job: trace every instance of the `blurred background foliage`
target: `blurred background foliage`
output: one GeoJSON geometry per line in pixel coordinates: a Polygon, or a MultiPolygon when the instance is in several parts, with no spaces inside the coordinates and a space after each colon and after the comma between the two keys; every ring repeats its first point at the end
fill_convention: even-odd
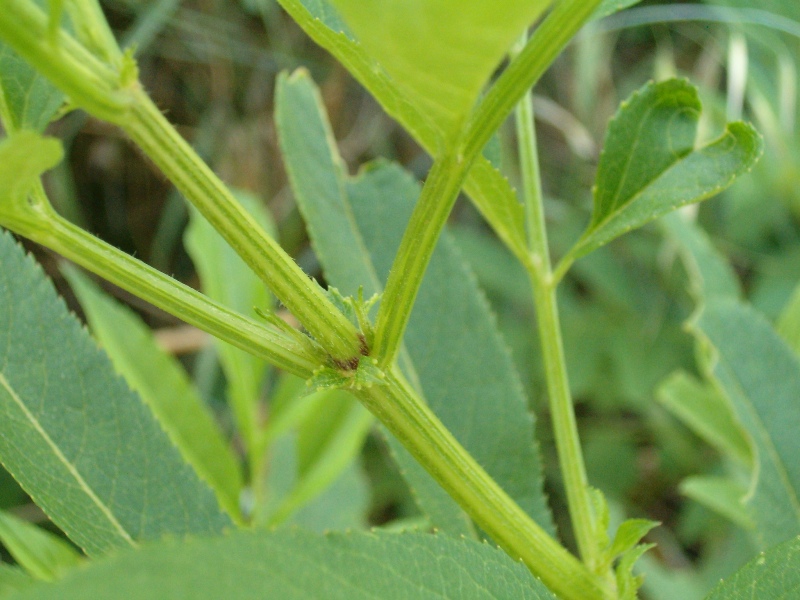
{"type": "MultiPolygon", "coordinates": [[[[535,100],[548,223],[555,256],[563,254],[579,235],[591,211],[591,185],[604,131],[619,102],[650,79],[684,76],[700,87],[705,109],[700,135],[711,139],[728,119],[749,119],[765,137],[767,151],[757,168],[721,196],[696,207],[696,221],[733,268],[746,298],[772,319],[778,318],[800,279],[800,151],[798,85],[800,58],[800,4],[795,0],[720,0],[703,3],[647,2],[587,26],[537,86],[535,100]]],[[[679,369],[696,375],[694,343],[682,326],[694,309],[690,276],[680,259],[681,242],[667,225],[658,222],[617,240],[577,263],[560,290],[567,357],[591,482],[607,494],[617,514],[648,517],[665,523],[649,535],[659,545],[641,563],[648,576],[644,592],[648,598],[694,598],[749,557],[753,550],[740,524],[711,511],[684,481],[687,477],[730,474],[730,457],[708,444],[670,410],[668,376],[679,369]]],[[[279,71],[305,66],[319,85],[342,153],[352,173],[377,156],[397,161],[423,179],[431,160],[327,54],[313,44],[271,0],[103,0],[110,21],[122,43],[135,46],[144,85],[171,120],[228,184],[260,200],[272,216],[280,241],[310,275],[323,279],[283,171],[272,118],[274,81],[279,71]]],[[[74,112],[50,126],[66,142],[68,158],[47,181],[52,201],[63,214],[110,243],[197,287],[200,282],[182,240],[190,215],[176,191],[113,127],[74,112]]],[[[453,213],[450,230],[491,302],[538,416],[539,441],[547,459],[548,488],[562,532],[568,528],[548,419],[530,295],[525,274],[467,201],[460,201],[453,213]]],[[[356,472],[347,471],[369,500],[343,524],[397,526],[398,519],[414,519],[418,510],[378,435],[368,435],[356,472]]],[[[105,290],[132,305],[182,359],[200,392],[223,417],[224,370],[205,337],[173,337],[178,323],[108,285],[105,290]]],[[[518,182],[513,128],[510,123],[486,151],[513,182],[518,182]]],[[[0,506],[30,517],[31,505],[5,472],[0,472],[0,506]]],[[[298,384],[270,371],[263,394],[277,407],[298,384]]],[[[305,422],[306,436],[319,444],[318,419],[305,422]]],[[[35,249],[60,285],[54,257],[35,249]]],[[[327,492],[337,502],[348,502],[348,487],[327,492]]],[[[326,523],[311,508],[307,523],[326,523]]],[[[347,400],[339,399],[325,409],[330,413],[347,400]]]]}

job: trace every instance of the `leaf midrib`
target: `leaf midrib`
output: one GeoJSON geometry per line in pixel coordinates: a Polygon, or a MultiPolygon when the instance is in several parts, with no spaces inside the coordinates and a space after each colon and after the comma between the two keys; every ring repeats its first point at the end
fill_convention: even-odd
{"type": "Polygon", "coordinates": [[[75,467],[66,457],[58,446],[48,434],[39,421],[30,411],[11,385],[4,373],[0,372],[0,386],[4,388],[32,426],[50,448],[56,457],[75,480],[81,489],[99,509],[126,543],[136,549],[138,545],[127,531],[116,518],[110,508],[101,500],[75,467]]]}

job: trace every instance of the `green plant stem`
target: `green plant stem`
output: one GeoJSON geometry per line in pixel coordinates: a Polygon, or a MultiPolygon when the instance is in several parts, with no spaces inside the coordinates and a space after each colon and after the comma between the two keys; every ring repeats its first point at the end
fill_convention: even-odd
{"type": "Polygon", "coordinates": [[[463,147],[463,156],[471,156],[481,151],[494,133],[498,129],[520,100],[535,84],[544,72],[553,62],[583,25],[587,22],[602,0],[561,0],[540,25],[536,28],[528,42],[519,54],[508,66],[487,93],[474,112],[469,124],[463,147]]]}
{"type": "Polygon", "coordinates": [[[48,16],[29,0],[4,0],[0,13],[0,38],[67,94],[71,101],[100,118],[116,123],[123,119],[132,101],[126,89],[120,89],[118,73],[108,65],[100,60],[62,29],[57,32],[56,44],[52,40],[52,36],[48,28],[48,16]]]}
{"type": "Polygon", "coordinates": [[[122,58],[122,53],[97,0],[65,0],[67,10],[72,18],[72,22],[76,29],[80,41],[100,58],[105,61],[115,64],[122,58]]]}
{"type": "Polygon", "coordinates": [[[58,216],[49,206],[43,188],[39,184],[31,194],[34,200],[26,214],[9,218],[2,224],[11,230],[51,249],[79,265],[190,324],[195,326],[237,347],[301,377],[308,377],[325,359],[324,353],[298,331],[296,336],[247,318],[215,302],[198,292],[96,238],[58,216]]]}
{"type": "Polygon", "coordinates": [[[594,600],[613,598],[612,593],[600,578],[591,572],[528,516],[473,459],[412,389],[395,366],[387,374],[387,385],[377,386],[354,392],[362,402],[392,433],[492,539],[513,557],[522,560],[527,567],[561,598],[568,600],[594,600]]]}
{"type": "Polygon", "coordinates": [[[426,181],[403,238],[388,278],[376,321],[374,344],[372,354],[378,361],[382,368],[393,362],[401,346],[404,332],[427,265],[468,170],[469,165],[452,154],[448,154],[435,161],[426,181]]]}
{"type": "Polygon", "coordinates": [[[434,248],[472,164],[492,135],[500,126],[519,100],[536,82],[593,12],[601,0],[562,0],[538,28],[517,58],[513,60],[477,108],[461,141],[435,160],[405,233],[390,273],[377,316],[374,355],[383,367],[392,363],[396,356],[411,313],[412,307],[434,248]]]}
{"type": "Polygon", "coordinates": [[[357,329],[330,301],[321,287],[304,273],[294,261],[257,223],[235,200],[225,185],[197,155],[166,119],[145,93],[139,92],[128,119],[121,126],[181,192],[201,213],[253,270],[268,286],[277,297],[337,361],[348,364],[361,355],[362,345],[357,329]]]}
{"type": "Polygon", "coordinates": [[[526,268],[531,282],[536,309],[538,332],[544,364],[551,418],[559,461],[565,488],[571,521],[580,556],[590,569],[594,569],[599,561],[599,548],[595,541],[596,521],[589,492],[589,488],[568,380],[556,294],[557,285],[552,276],[543,201],[534,116],[532,90],[528,90],[516,109],[516,125],[530,255],[531,259],[526,268]]]}

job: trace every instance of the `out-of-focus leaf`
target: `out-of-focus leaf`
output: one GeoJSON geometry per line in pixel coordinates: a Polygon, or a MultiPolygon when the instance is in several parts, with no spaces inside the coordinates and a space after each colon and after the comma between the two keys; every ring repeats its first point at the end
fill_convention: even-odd
{"type": "Polygon", "coordinates": [[[237,532],[225,537],[191,540],[180,544],[171,540],[97,561],[54,584],[40,584],[10,596],[8,600],[85,600],[89,598],[108,600],[173,600],[190,597],[194,600],[254,600],[268,598],[287,600],[440,600],[445,599],[496,600],[500,598],[523,600],[555,600],[554,596],[523,566],[496,548],[470,541],[419,533],[335,533],[323,536],[302,531],[282,530],[237,532]]]}
{"type": "Polygon", "coordinates": [[[762,553],[729,578],[723,581],[707,596],[705,600],[753,600],[757,599],[782,600],[791,600],[797,597],[800,586],[800,538],[795,537],[762,553]]]}
{"type": "Polygon", "coordinates": [[[216,423],[213,416],[193,387],[182,366],[158,346],[149,328],[131,311],[104,294],[86,277],[76,269],[67,267],[62,269],[81,303],[94,335],[108,354],[116,370],[149,407],[184,458],[214,490],[222,506],[237,520],[241,520],[239,502],[243,484],[240,464],[216,423]]]}
{"type": "MultiPolygon", "coordinates": [[[[300,467],[300,436],[295,432],[287,432],[271,444],[269,456],[269,471],[254,518],[256,524],[274,524],[283,523],[297,525],[322,533],[327,531],[359,529],[365,527],[370,491],[365,477],[354,458],[363,443],[360,431],[353,432],[345,427],[336,427],[333,434],[338,434],[326,445],[320,448],[319,459],[310,463],[304,471],[300,467]]],[[[325,400],[335,393],[346,395],[342,392],[323,391],[317,394],[325,400]]],[[[373,421],[370,414],[367,425],[373,421]]]]}
{"type": "Polygon", "coordinates": [[[747,466],[751,465],[753,461],[749,443],[729,401],[713,385],[701,383],[685,372],[680,371],[673,374],[661,384],[657,392],[658,399],[665,408],[699,436],[721,453],[734,459],[747,466]]]}
{"type": "Polygon", "coordinates": [[[35,578],[50,581],[57,579],[67,571],[80,563],[80,555],[73,547],[59,537],[32,524],[8,513],[0,512],[0,541],[16,562],[35,578]]]}
{"type": "Polygon", "coordinates": [[[66,308],[33,260],[6,233],[0,233],[0,370],[0,460],[50,518],[80,546],[93,555],[168,535],[216,533],[231,525],[228,517],[221,511],[213,493],[182,458],[147,407],[114,372],[110,362],[66,308]]]}
{"type": "Polygon", "coordinates": [[[800,533],[800,463],[797,459],[797,435],[800,425],[800,360],[778,336],[764,317],[748,306],[731,301],[718,301],[708,304],[692,325],[694,333],[713,347],[712,373],[730,399],[742,424],[753,442],[756,466],[752,489],[747,497],[756,526],[755,534],[767,548],[800,533]]]}
{"type": "MultiPolygon", "coordinates": [[[[431,154],[435,154],[440,140],[444,134],[440,124],[435,121],[422,106],[418,104],[380,67],[343,23],[336,10],[328,0],[278,0],[281,5],[314,41],[331,53],[378,101],[387,113],[403,125],[420,144],[431,154]]],[[[476,206],[506,245],[519,257],[523,257],[527,251],[527,240],[524,223],[524,212],[515,192],[500,171],[488,160],[481,156],[475,162],[465,182],[465,189],[476,206]]]]}
{"type": "Polygon", "coordinates": [[[19,591],[32,584],[36,581],[28,575],[19,567],[14,567],[0,563],[0,598],[4,598],[8,595],[15,591],[19,591]]]}
{"type": "Polygon", "coordinates": [[[800,356],[800,285],[798,285],[789,301],[782,311],[776,325],[777,331],[795,352],[800,356]]]}
{"type": "Polygon", "coordinates": [[[330,0],[340,10],[346,22],[367,51],[383,68],[412,101],[443,126],[447,141],[457,132],[468,115],[482,88],[516,39],[549,5],[549,0],[330,0]]]}
{"type": "Polygon", "coordinates": [[[40,175],[57,164],[63,156],[61,144],[55,139],[43,137],[31,131],[22,131],[0,141],[0,224],[19,218],[27,209],[26,202],[27,196],[39,180],[40,175]]]}
{"type": "MultiPolygon", "coordinates": [[[[300,424],[297,437],[297,455],[295,463],[296,476],[291,487],[268,517],[268,522],[273,525],[283,522],[322,493],[354,464],[374,419],[349,393],[338,390],[326,390],[316,393],[323,395],[323,401],[317,405],[318,410],[307,415],[305,420],[300,424]]],[[[352,483],[359,483],[351,478],[352,483]]]]}
{"type": "MultiPolygon", "coordinates": [[[[273,301],[266,287],[223,238],[195,209],[190,214],[190,223],[185,234],[185,245],[199,273],[204,293],[227,307],[246,315],[253,315],[254,309],[271,310],[273,301]]],[[[258,403],[267,366],[264,361],[226,343],[215,340],[228,385],[227,394],[239,428],[250,451],[255,447],[258,427],[258,403]]],[[[268,233],[274,234],[274,224],[259,199],[243,192],[236,192],[236,198],[268,233]]]]}
{"type": "Polygon", "coordinates": [[[603,0],[593,14],[591,19],[599,19],[610,15],[625,9],[640,2],[642,0],[603,0]]]}
{"type": "MultiPolygon", "coordinates": [[[[486,302],[449,239],[445,238],[434,254],[415,306],[404,342],[428,404],[467,449],[514,499],[544,527],[552,531],[552,523],[541,484],[541,468],[533,433],[533,424],[522,389],[509,355],[497,333],[486,302]]],[[[398,167],[382,164],[370,167],[354,180],[345,177],[318,97],[310,79],[301,74],[279,80],[277,119],[283,152],[294,191],[306,218],[318,254],[330,282],[345,294],[354,294],[362,284],[366,295],[381,289],[380,284],[386,277],[420,186],[398,167]],[[315,234],[324,228],[328,236],[315,234]]],[[[410,481],[435,525],[451,532],[464,533],[463,521],[456,506],[397,444],[393,446],[410,481]]]]}
{"type": "Polygon", "coordinates": [[[681,493],[746,529],[754,528],[754,523],[742,500],[747,494],[746,488],[729,477],[709,476],[692,476],[683,480],[680,485],[681,493]]]}
{"type": "Polygon", "coordinates": [[[587,254],[617,237],[681,206],[703,200],[725,189],[740,175],[750,170],[762,153],[762,139],[750,125],[740,122],[730,123],[720,137],[704,146],[695,149],[697,130],[701,108],[696,89],[684,80],[668,80],[657,83],[649,83],[624,102],[609,126],[603,151],[600,159],[594,190],[594,208],[592,218],[586,230],[564,259],[565,264],[587,254]]]}
{"type": "Polygon", "coordinates": [[[12,133],[21,130],[43,131],[64,101],[64,95],[9,47],[0,41],[0,118],[7,133],[12,133]]]}
{"type": "Polygon", "coordinates": [[[679,212],[664,216],[659,222],[668,238],[675,242],[688,275],[691,293],[697,302],[717,297],[737,299],[741,297],[741,287],[735,272],[723,255],[716,250],[708,236],[700,227],[684,218],[679,212]]]}

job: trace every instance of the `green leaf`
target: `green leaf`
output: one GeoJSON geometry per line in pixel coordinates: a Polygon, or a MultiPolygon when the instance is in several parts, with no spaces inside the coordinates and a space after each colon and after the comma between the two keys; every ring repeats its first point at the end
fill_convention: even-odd
{"type": "Polygon", "coordinates": [[[375,419],[350,394],[337,390],[320,392],[325,396],[317,411],[310,413],[300,426],[297,438],[297,476],[291,488],[267,519],[270,525],[281,523],[302,507],[306,506],[338,480],[354,463],[375,419]]]}
{"type": "Polygon", "coordinates": [[[242,521],[239,500],[243,485],[240,465],[210,412],[192,385],[183,368],[178,361],[159,347],[150,330],[134,313],[105,295],[86,277],[76,269],[67,267],[62,270],[81,303],[94,335],[111,359],[116,371],[123,376],[131,387],[151,410],[184,458],[216,493],[220,503],[235,520],[242,521]]]}
{"type": "Polygon", "coordinates": [[[56,295],[54,289],[36,265],[6,233],[0,233],[0,460],[50,518],[89,554],[99,554],[117,547],[136,546],[138,542],[163,536],[220,532],[231,523],[221,511],[212,491],[199,480],[190,466],[186,464],[147,408],[114,372],[107,357],[102,353],[56,295]]]}
{"type": "Polygon", "coordinates": [[[645,519],[630,519],[623,522],[618,528],[609,550],[610,557],[615,558],[628,552],[635,547],[648,532],[660,524],[657,522],[645,519]]]}
{"type": "MultiPolygon", "coordinates": [[[[194,208],[190,213],[190,223],[185,234],[184,243],[199,273],[204,293],[225,306],[246,315],[252,315],[255,308],[271,310],[274,302],[266,287],[223,238],[194,208]]],[[[261,396],[261,389],[268,365],[262,360],[221,341],[215,340],[228,385],[227,394],[239,428],[249,450],[254,446],[258,428],[258,402],[261,396]]],[[[260,199],[243,192],[236,192],[236,198],[268,233],[274,233],[274,224],[260,199]]]]}
{"type": "Polygon", "coordinates": [[[748,306],[731,301],[715,301],[707,306],[692,325],[695,334],[708,342],[714,351],[712,373],[732,402],[740,421],[753,441],[756,465],[754,482],[748,500],[757,529],[756,534],[767,547],[783,541],[800,533],[800,463],[797,459],[797,433],[800,429],[800,360],[778,336],[764,317],[748,306]]]}
{"type": "Polygon", "coordinates": [[[517,38],[551,3],[544,0],[332,0],[359,41],[414,103],[443,125],[447,138],[457,133],[473,106],[484,85],[517,38]]]}
{"type": "Polygon", "coordinates": [[[0,563],[0,598],[5,598],[14,591],[18,591],[24,589],[36,581],[28,575],[19,567],[15,567],[0,563]]]}
{"type": "Polygon", "coordinates": [[[728,456],[749,467],[754,463],[749,442],[740,424],[728,399],[712,385],[703,383],[683,371],[677,371],[665,380],[657,390],[657,399],[666,409],[704,440],[724,455],[728,456]]]}
{"type": "MultiPolygon", "coordinates": [[[[533,436],[533,421],[508,351],[496,331],[488,305],[451,241],[445,237],[435,252],[418,297],[405,340],[410,363],[400,364],[419,384],[429,405],[455,436],[501,486],[546,529],[554,531],[542,487],[540,458],[533,436]]],[[[295,195],[308,224],[314,246],[330,282],[346,294],[355,294],[361,285],[365,296],[381,290],[420,188],[415,180],[396,166],[375,164],[353,180],[346,178],[315,88],[309,78],[302,73],[279,79],[276,115],[282,150],[295,195]]],[[[392,446],[422,505],[436,526],[453,533],[465,533],[463,515],[434,482],[396,443],[392,446]]]]}
{"type": "Polygon", "coordinates": [[[776,328],[779,335],[786,341],[796,354],[800,356],[800,284],[796,288],[789,301],[783,309],[776,324],[776,328]]]}
{"type": "Polygon", "coordinates": [[[727,580],[720,582],[705,599],[707,600],[752,600],[756,599],[789,600],[796,598],[800,589],[800,538],[796,538],[771,548],[751,561],[727,580]]]}
{"type": "Polygon", "coordinates": [[[737,275],[724,256],[714,247],[710,238],[698,225],[685,218],[677,212],[664,216],[659,222],[667,238],[675,244],[688,275],[691,293],[696,302],[711,299],[715,297],[738,299],[742,296],[741,287],[737,275]]]}
{"type": "Polygon", "coordinates": [[[754,528],[755,524],[743,502],[747,492],[746,488],[729,477],[709,476],[693,476],[683,480],[680,485],[680,492],[687,497],[692,499],[737,524],[742,528],[750,530],[754,528]]]}
{"type": "Polygon", "coordinates": [[[173,600],[190,596],[194,600],[252,600],[270,598],[285,600],[402,600],[483,599],[555,600],[554,596],[522,566],[500,551],[485,544],[420,533],[368,533],[316,535],[307,532],[282,530],[273,532],[258,531],[236,532],[224,537],[191,540],[182,544],[168,541],[100,560],[55,584],[40,584],[26,591],[10,596],[8,600],[85,600],[90,597],[111,600],[173,600]]]}
{"type": "Polygon", "coordinates": [[[0,541],[16,562],[35,578],[50,581],[60,578],[64,573],[78,565],[81,561],[79,553],[70,545],[61,538],[30,523],[5,512],[0,512],[0,541]]]}
{"type": "Polygon", "coordinates": [[[59,163],[63,155],[63,151],[60,142],[51,138],[45,138],[31,131],[22,131],[0,141],[0,224],[9,220],[23,218],[30,207],[26,201],[29,193],[38,182],[41,174],[59,163]]]}
{"type": "MultiPolygon", "coordinates": [[[[279,0],[281,5],[314,41],[331,53],[377,100],[388,114],[395,119],[431,154],[437,153],[440,140],[444,135],[441,125],[393,79],[387,75],[346,27],[328,0],[279,0]]],[[[481,156],[475,162],[466,180],[465,190],[476,206],[500,237],[518,257],[523,258],[527,255],[527,239],[524,223],[524,210],[508,181],[490,161],[481,156]]]]}
{"type": "Polygon", "coordinates": [[[603,151],[600,158],[594,191],[594,210],[589,226],[564,260],[565,264],[587,254],[617,237],[681,206],[700,201],[718,193],[733,183],[736,177],[750,170],[762,153],[762,139],[751,126],[740,122],[730,123],[719,138],[699,148],[695,148],[701,106],[696,89],[684,80],[670,80],[657,83],[649,83],[624,102],[609,126],[603,151]]]}
{"type": "Polygon", "coordinates": [[[4,43],[0,41],[0,119],[6,132],[11,133],[21,130],[30,130],[42,132],[65,101],[63,93],[50,83],[48,79],[41,75],[4,43]]]}

